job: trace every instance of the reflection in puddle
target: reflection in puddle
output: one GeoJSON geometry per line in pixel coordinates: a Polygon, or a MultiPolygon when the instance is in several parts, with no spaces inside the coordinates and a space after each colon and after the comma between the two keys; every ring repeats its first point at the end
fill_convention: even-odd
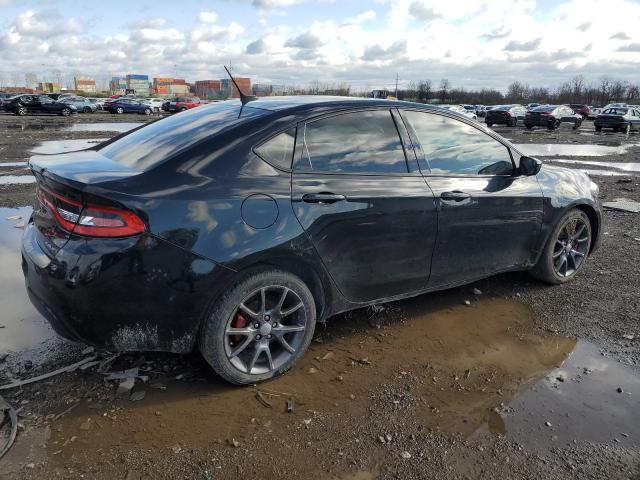
{"type": "Polygon", "coordinates": [[[61,130],[71,132],[81,132],[85,131],[87,132],[104,131],[117,132],[121,133],[126,132],[143,124],[145,122],[105,122],[101,123],[75,123],[65,127],[61,130]]]}
{"type": "Polygon", "coordinates": [[[562,159],[554,159],[550,162],[557,163],[580,165],[585,165],[605,168],[608,169],[620,170],[628,172],[640,173],[640,162],[613,162],[591,161],[574,160],[562,159]]]}
{"type": "Polygon", "coordinates": [[[35,183],[35,177],[31,175],[4,175],[0,177],[0,185],[19,184],[24,184],[35,183]]]}
{"type": "Polygon", "coordinates": [[[638,400],[640,393],[640,378],[629,369],[615,361],[602,356],[595,345],[580,341],[563,366],[553,371],[516,397],[503,412],[502,417],[508,436],[521,444],[540,449],[546,449],[567,444],[576,440],[609,444],[614,442],[629,446],[640,446],[640,412],[638,400]]]}
{"type": "Polygon", "coordinates": [[[620,155],[625,153],[628,149],[637,145],[633,144],[629,144],[618,146],[595,145],[583,144],[515,144],[516,148],[524,154],[532,156],[591,156],[620,155]]]}
{"type": "Polygon", "coordinates": [[[35,154],[55,154],[81,150],[93,147],[97,144],[104,142],[107,139],[76,139],[72,140],[60,140],[44,141],[30,151],[35,154]]]}
{"type": "Polygon", "coordinates": [[[21,265],[20,243],[23,230],[15,226],[23,224],[29,218],[31,211],[30,206],[17,209],[0,208],[0,266],[0,310],[2,314],[0,325],[0,353],[15,352],[39,347],[43,341],[54,338],[54,334],[48,324],[32,305],[27,297],[21,265]],[[17,220],[16,216],[22,216],[17,220]]]}

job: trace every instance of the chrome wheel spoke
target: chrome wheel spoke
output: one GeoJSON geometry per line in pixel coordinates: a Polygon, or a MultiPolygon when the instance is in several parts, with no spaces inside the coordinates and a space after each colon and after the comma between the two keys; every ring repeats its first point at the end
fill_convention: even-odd
{"type": "Polygon", "coordinates": [[[282,294],[277,305],[274,310],[274,311],[279,312],[281,312],[283,306],[287,296],[289,292],[289,288],[285,287],[284,286],[282,294]]]}
{"type": "Polygon", "coordinates": [[[248,328],[242,328],[228,327],[225,333],[228,335],[238,335],[253,336],[255,331],[254,329],[248,328]]]}
{"type": "Polygon", "coordinates": [[[273,331],[275,334],[284,335],[290,333],[299,332],[304,331],[306,327],[305,326],[295,325],[279,325],[278,327],[274,327],[273,331]]]}
{"type": "Polygon", "coordinates": [[[251,336],[247,336],[243,342],[233,350],[231,352],[229,355],[229,358],[234,358],[236,357],[246,349],[249,344],[253,341],[253,337],[251,336]]]}
{"type": "Polygon", "coordinates": [[[259,313],[254,311],[247,307],[244,303],[240,303],[238,307],[241,310],[252,318],[256,319],[260,317],[259,313]]]}
{"type": "Polygon", "coordinates": [[[279,334],[275,335],[276,340],[280,343],[285,350],[292,354],[295,353],[295,349],[285,340],[283,334],[279,334]]]}
{"type": "Polygon", "coordinates": [[[575,234],[574,233],[574,238],[579,238],[585,230],[586,229],[586,225],[582,224],[577,230],[575,234]]]}
{"type": "Polygon", "coordinates": [[[266,310],[266,287],[264,287],[260,290],[261,306],[261,317],[265,316],[266,310]]]}
{"type": "Polygon", "coordinates": [[[565,249],[562,249],[554,253],[552,258],[555,259],[556,259],[561,255],[563,254],[564,250],[565,249]]]}
{"type": "Polygon", "coordinates": [[[258,345],[255,349],[253,354],[247,366],[247,373],[251,373],[251,372],[255,366],[260,356],[263,351],[262,347],[258,345]]]}
{"type": "Polygon", "coordinates": [[[302,302],[301,302],[296,305],[286,310],[281,312],[281,317],[283,318],[290,315],[298,310],[303,306],[302,302]]]}
{"type": "Polygon", "coordinates": [[[267,357],[269,368],[269,370],[273,370],[274,369],[274,365],[272,356],[271,351],[268,345],[266,345],[264,349],[264,351],[267,357]]]}
{"type": "Polygon", "coordinates": [[[574,249],[574,250],[571,251],[572,254],[581,258],[585,257],[585,254],[574,249]]]}

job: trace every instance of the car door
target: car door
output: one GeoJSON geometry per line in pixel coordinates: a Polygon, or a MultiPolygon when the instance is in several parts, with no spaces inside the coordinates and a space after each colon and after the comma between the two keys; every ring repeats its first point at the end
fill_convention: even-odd
{"type": "Polygon", "coordinates": [[[292,176],[292,204],[295,214],[341,293],[351,302],[368,302],[422,290],[427,285],[437,226],[436,205],[432,194],[418,170],[413,149],[401,140],[400,134],[408,138],[401,120],[389,109],[346,112],[309,121],[299,126],[295,161],[292,176]],[[405,150],[409,153],[408,162],[405,150]]]}
{"type": "Polygon", "coordinates": [[[438,203],[438,233],[433,259],[429,285],[439,287],[467,282],[498,272],[528,266],[536,256],[534,250],[537,246],[542,224],[543,205],[541,189],[535,176],[531,177],[518,175],[509,148],[495,138],[479,128],[441,114],[409,110],[401,112],[407,122],[412,139],[417,146],[419,164],[438,203]]]}
{"type": "Polygon", "coordinates": [[[43,113],[58,113],[58,107],[53,99],[46,95],[41,95],[37,97],[38,101],[38,110],[43,113]]]}

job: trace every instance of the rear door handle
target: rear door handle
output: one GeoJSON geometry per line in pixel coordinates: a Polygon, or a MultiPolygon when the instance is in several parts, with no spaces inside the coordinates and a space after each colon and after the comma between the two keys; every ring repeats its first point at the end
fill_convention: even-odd
{"type": "Polygon", "coordinates": [[[306,203],[313,203],[330,204],[345,200],[346,198],[344,195],[331,193],[315,193],[313,194],[304,194],[302,197],[302,201],[306,203]]]}
{"type": "Polygon", "coordinates": [[[440,196],[442,203],[450,205],[454,205],[462,203],[471,198],[471,195],[467,193],[456,191],[451,192],[443,192],[440,196]]]}

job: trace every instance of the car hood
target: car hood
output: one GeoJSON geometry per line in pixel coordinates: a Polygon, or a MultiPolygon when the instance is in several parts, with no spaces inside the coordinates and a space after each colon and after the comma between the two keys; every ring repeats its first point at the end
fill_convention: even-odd
{"type": "Polygon", "coordinates": [[[552,199],[552,203],[569,204],[579,200],[587,200],[593,204],[597,204],[598,200],[598,188],[586,172],[576,169],[546,164],[543,165],[537,177],[544,194],[552,199]]]}

